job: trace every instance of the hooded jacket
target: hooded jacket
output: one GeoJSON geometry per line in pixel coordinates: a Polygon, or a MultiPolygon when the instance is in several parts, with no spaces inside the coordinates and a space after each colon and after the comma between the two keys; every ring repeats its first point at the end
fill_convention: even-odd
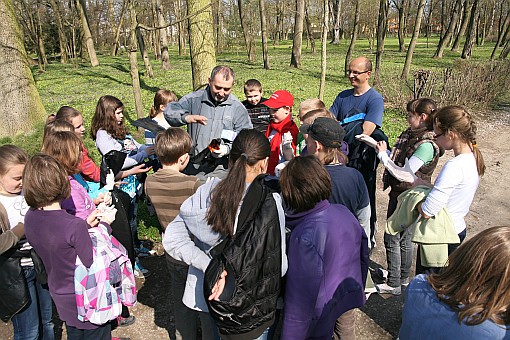
{"type": "Polygon", "coordinates": [[[336,319],[345,312],[365,304],[364,288],[368,269],[368,242],[367,237],[354,215],[343,205],[330,203],[324,199],[313,208],[305,212],[286,215],[286,223],[291,232],[288,248],[289,268],[287,274],[282,339],[331,339],[336,319]]]}

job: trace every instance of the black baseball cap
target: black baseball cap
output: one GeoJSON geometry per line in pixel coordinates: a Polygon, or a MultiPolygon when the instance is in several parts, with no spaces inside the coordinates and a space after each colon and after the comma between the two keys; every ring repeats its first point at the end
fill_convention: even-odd
{"type": "Polygon", "coordinates": [[[317,117],[312,124],[303,124],[299,129],[301,133],[305,134],[309,134],[315,140],[319,142],[326,147],[337,148],[341,148],[343,140],[345,136],[345,130],[341,127],[339,122],[334,119],[325,117],[317,117]]]}

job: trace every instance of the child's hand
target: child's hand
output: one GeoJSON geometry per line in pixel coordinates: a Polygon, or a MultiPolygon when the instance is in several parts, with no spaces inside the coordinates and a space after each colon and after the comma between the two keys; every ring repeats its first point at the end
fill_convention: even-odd
{"type": "Polygon", "coordinates": [[[107,207],[102,213],[98,214],[99,220],[100,222],[104,222],[110,224],[114,222],[117,211],[117,209],[113,207],[107,207]]]}
{"type": "Polygon", "coordinates": [[[153,146],[147,146],[144,150],[148,156],[154,155],[155,153],[155,147],[153,146]]]}
{"type": "Polygon", "coordinates": [[[292,144],[293,138],[291,132],[286,132],[283,134],[282,143],[283,147],[286,148],[292,148],[292,144]]]}
{"type": "Polygon", "coordinates": [[[377,153],[386,152],[387,148],[387,145],[385,141],[380,141],[376,144],[375,148],[377,152],[377,153]]]}
{"type": "Polygon", "coordinates": [[[99,212],[100,211],[96,209],[86,218],[86,222],[88,223],[90,227],[95,227],[98,225],[99,221],[98,216],[99,212]]]}
{"type": "Polygon", "coordinates": [[[142,163],[134,167],[127,171],[128,173],[128,175],[135,175],[140,173],[144,173],[149,171],[153,168],[151,167],[145,167],[145,164],[142,163]]]}
{"type": "Polygon", "coordinates": [[[225,277],[227,276],[227,272],[224,270],[220,275],[220,277],[212,289],[211,294],[208,298],[209,301],[214,300],[219,301],[219,298],[223,291],[225,286],[225,277]]]}

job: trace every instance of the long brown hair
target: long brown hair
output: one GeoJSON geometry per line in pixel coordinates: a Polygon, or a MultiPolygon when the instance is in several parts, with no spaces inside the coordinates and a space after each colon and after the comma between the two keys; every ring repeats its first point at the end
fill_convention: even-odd
{"type": "Polygon", "coordinates": [[[223,235],[232,235],[233,233],[235,220],[238,209],[246,188],[246,166],[253,166],[259,161],[269,157],[270,153],[270,145],[268,139],[261,133],[253,129],[251,130],[242,130],[237,136],[233,142],[229,158],[229,171],[227,176],[215,187],[211,193],[211,205],[207,213],[207,222],[213,230],[223,235]]]}
{"type": "Polygon", "coordinates": [[[477,166],[477,169],[479,176],[483,176],[485,171],[485,166],[483,157],[477,145],[476,138],[477,127],[472,116],[468,110],[461,106],[453,105],[444,107],[437,111],[434,121],[437,128],[444,133],[451,131],[456,132],[463,142],[469,144],[470,147],[474,154],[477,166]]]}
{"type": "Polygon", "coordinates": [[[115,139],[125,139],[127,133],[127,128],[124,123],[124,119],[119,125],[117,122],[115,116],[115,111],[119,108],[123,108],[123,104],[117,97],[106,95],[99,98],[94,115],[92,119],[91,130],[92,137],[95,141],[98,129],[103,129],[115,139]]]}
{"type": "Polygon", "coordinates": [[[500,325],[510,325],[510,273],[510,266],[508,262],[510,255],[510,226],[500,226],[484,230],[464,243],[450,255],[447,267],[443,268],[439,274],[432,274],[428,276],[428,281],[437,294],[438,298],[458,313],[458,323],[464,322],[469,325],[476,325],[488,320],[500,325]]]}
{"type": "Polygon", "coordinates": [[[69,175],[75,174],[79,172],[79,164],[81,160],[82,141],[74,132],[66,131],[57,131],[46,135],[43,143],[42,152],[51,156],[61,163],[69,175]]]}

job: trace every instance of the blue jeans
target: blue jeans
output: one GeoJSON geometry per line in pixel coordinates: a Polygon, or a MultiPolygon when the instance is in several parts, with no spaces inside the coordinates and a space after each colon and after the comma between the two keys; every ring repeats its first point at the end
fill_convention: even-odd
{"type": "Polygon", "coordinates": [[[257,338],[253,340],[266,340],[268,339],[269,329],[271,328],[268,328],[257,338]]]}
{"type": "Polygon", "coordinates": [[[413,258],[412,249],[412,228],[407,228],[403,231],[395,235],[391,235],[386,233],[384,235],[384,241],[386,252],[388,272],[387,284],[392,287],[400,287],[401,283],[406,279],[409,278],[413,258]]]}
{"type": "Polygon", "coordinates": [[[18,313],[12,317],[12,321],[15,340],[33,339],[54,340],[54,327],[52,319],[52,300],[49,291],[36,281],[36,275],[34,267],[23,267],[24,274],[27,282],[30,299],[29,303],[18,313]]]}

